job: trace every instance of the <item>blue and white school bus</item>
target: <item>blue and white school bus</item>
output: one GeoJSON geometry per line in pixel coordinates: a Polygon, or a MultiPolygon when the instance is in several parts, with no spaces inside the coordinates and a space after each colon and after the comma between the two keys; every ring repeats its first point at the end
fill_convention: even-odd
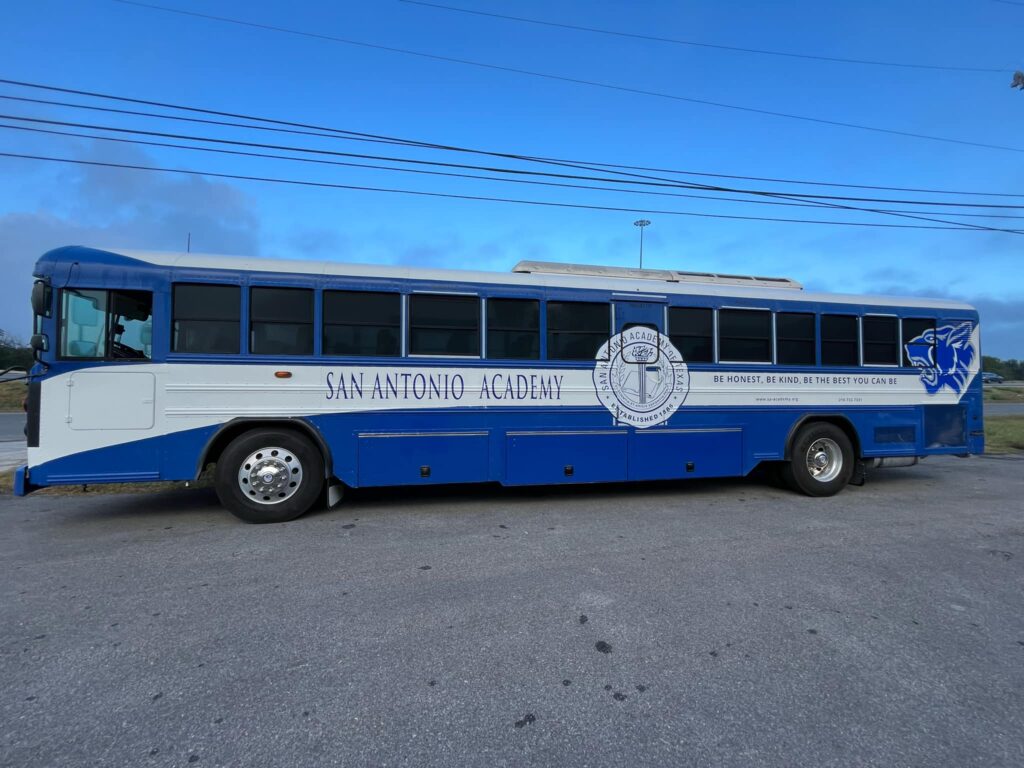
{"type": "Polygon", "coordinates": [[[522,262],[507,274],[65,247],[47,253],[36,264],[32,301],[37,331],[28,402],[28,464],[16,473],[16,493],[54,485],[192,479],[211,463],[221,503],[252,523],[290,520],[347,487],[449,483],[558,484],[745,475],[761,463],[774,462],[792,488],[817,497],[835,494],[872,463],[912,463],[925,455],[982,453],[983,436],[978,313],[955,301],[813,293],[786,279],[522,262]]]}

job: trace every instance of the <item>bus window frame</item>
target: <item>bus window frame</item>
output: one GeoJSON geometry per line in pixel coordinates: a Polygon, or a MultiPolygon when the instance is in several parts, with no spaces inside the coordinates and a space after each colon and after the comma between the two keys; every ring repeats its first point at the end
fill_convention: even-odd
{"type": "Polygon", "coordinates": [[[248,334],[246,328],[248,321],[248,292],[245,284],[217,279],[204,280],[190,277],[185,279],[170,281],[167,302],[169,313],[167,351],[168,359],[176,359],[180,356],[185,359],[213,357],[228,357],[232,359],[248,355],[248,334]],[[178,286],[225,287],[235,288],[239,291],[238,336],[238,352],[198,352],[174,350],[174,324],[177,318],[175,310],[175,291],[178,286]]]}
{"type": "Polygon", "coordinates": [[[853,312],[833,311],[818,311],[818,366],[829,370],[847,368],[859,368],[863,366],[863,330],[861,324],[861,315],[853,312]],[[826,342],[836,342],[846,344],[851,342],[832,338],[826,339],[824,333],[823,322],[826,317],[833,317],[854,318],[856,331],[855,347],[856,351],[856,361],[852,363],[826,363],[824,351],[826,342]]]}
{"type": "MultiPolygon", "coordinates": [[[[319,353],[314,352],[316,356],[331,360],[361,359],[386,360],[395,360],[405,357],[405,326],[404,328],[406,294],[398,290],[390,290],[382,288],[348,287],[325,286],[318,292],[320,309],[318,322],[314,331],[319,337],[319,353]],[[349,327],[353,324],[327,322],[327,297],[328,293],[357,293],[394,296],[398,301],[398,319],[396,327],[398,334],[398,351],[393,354],[374,354],[362,355],[330,353],[326,351],[326,333],[328,326],[349,327]]],[[[373,324],[354,324],[357,326],[368,327],[373,324]]]]}
{"type": "MultiPolygon", "coordinates": [[[[546,302],[542,297],[531,294],[519,294],[515,295],[497,295],[481,296],[481,309],[482,313],[481,328],[481,359],[492,360],[497,362],[516,363],[523,364],[545,360],[545,324],[546,302]],[[489,323],[491,301],[525,301],[537,303],[537,326],[535,332],[537,336],[537,357],[500,357],[492,355],[488,342],[488,336],[491,329],[489,323]]],[[[494,329],[499,332],[516,331],[525,331],[531,329],[494,329]]]]}
{"type": "Polygon", "coordinates": [[[485,342],[483,337],[485,333],[483,322],[483,313],[486,298],[479,293],[472,291],[413,290],[405,295],[403,322],[403,356],[412,359],[441,359],[482,360],[485,342]],[[411,352],[412,340],[412,298],[418,295],[430,296],[465,297],[475,298],[479,305],[477,333],[478,354],[449,354],[415,353],[411,352]]]}
{"type": "Polygon", "coordinates": [[[112,335],[113,327],[111,320],[111,293],[141,293],[148,294],[150,298],[150,314],[151,332],[155,339],[155,290],[147,289],[71,286],[66,286],[59,289],[56,313],[56,328],[57,332],[56,359],[63,362],[141,363],[153,363],[152,355],[140,357],[115,357],[111,354],[113,343],[112,335]],[[104,311],[104,330],[105,354],[101,356],[71,356],[63,354],[66,329],[64,311],[64,296],[66,292],[89,291],[105,293],[106,305],[104,311]]]}
{"type": "Polygon", "coordinates": [[[692,334],[673,334],[672,310],[697,310],[709,312],[710,320],[710,332],[707,338],[710,342],[710,359],[691,361],[684,354],[683,358],[687,365],[712,365],[716,363],[718,347],[717,338],[717,308],[712,306],[705,306],[690,304],[668,304],[665,308],[665,312],[663,324],[665,329],[664,334],[675,347],[675,342],[671,340],[673,336],[684,338],[701,339],[706,337],[692,334]]]}
{"type": "Polygon", "coordinates": [[[715,320],[716,362],[728,365],[774,365],[775,355],[774,318],[775,311],[769,307],[757,307],[730,305],[718,307],[715,313],[715,320]],[[760,361],[749,361],[722,359],[720,355],[721,339],[719,315],[722,310],[729,311],[739,310],[744,311],[765,312],[769,313],[769,333],[768,337],[769,349],[769,359],[760,361]]]}
{"type": "Polygon", "coordinates": [[[596,335],[599,331],[564,331],[560,330],[551,331],[550,304],[577,304],[600,305],[606,307],[608,323],[606,341],[595,351],[600,351],[601,347],[607,345],[607,340],[612,338],[615,334],[616,317],[615,312],[615,302],[610,299],[602,298],[603,294],[599,293],[592,299],[582,299],[574,297],[565,298],[560,295],[550,296],[542,303],[542,361],[556,364],[562,366],[577,366],[587,361],[594,362],[609,362],[611,358],[607,353],[604,357],[581,358],[551,357],[551,333],[575,333],[579,334],[596,335]]]}
{"type": "Polygon", "coordinates": [[[869,312],[860,316],[860,343],[861,349],[860,358],[862,367],[885,368],[897,368],[901,367],[902,360],[904,353],[902,335],[902,318],[899,314],[891,313],[869,312]],[[867,363],[864,351],[866,343],[864,333],[863,320],[870,317],[883,318],[892,318],[896,320],[897,333],[896,336],[898,361],[895,363],[867,363]]]}

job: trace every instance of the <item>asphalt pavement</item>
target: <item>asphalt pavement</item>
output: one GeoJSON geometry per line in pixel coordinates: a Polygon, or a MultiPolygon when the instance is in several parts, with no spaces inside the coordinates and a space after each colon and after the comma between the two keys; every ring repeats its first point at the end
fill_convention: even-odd
{"type": "Polygon", "coordinates": [[[985,416],[1024,415],[1024,403],[1016,402],[986,402],[983,407],[985,416]]]}
{"type": "Polygon", "coordinates": [[[218,508],[209,490],[183,490],[154,495],[4,496],[0,506],[0,765],[9,766],[692,766],[1022,766],[1024,758],[1024,459],[931,459],[919,467],[874,471],[867,484],[820,501],[748,480],[555,489],[445,488],[353,492],[341,507],[275,526],[244,525],[218,508]]]}
{"type": "Polygon", "coordinates": [[[26,424],[26,416],[24,412],[17,412],[13,413],[0,413],[0,442],[15,441],[25,441],[24,429],[26,424]]]}

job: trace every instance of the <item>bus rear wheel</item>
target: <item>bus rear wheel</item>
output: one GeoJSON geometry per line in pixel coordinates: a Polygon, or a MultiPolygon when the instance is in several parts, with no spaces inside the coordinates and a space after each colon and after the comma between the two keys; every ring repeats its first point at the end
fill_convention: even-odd
{"type": "Polygon", "coordinates": [[[319,449],[308,439],[293,431],[277,429],[254,429],[234,439],[225,449],[218,460],[215,473],[215,488],[222,505],[239,518],[249,523],[273,523],[293,520],[308,511],[321,495],[324,479],[324,462],[319,449]]]}
{"type": "Polygon", "coordinates": [[[855,459],[851,441],[842,429],[831,423],[818,422],[805,425],[799,430],[791,446],[790,460],[781,466],[781,475],[790,487],[809,496],[822,497],[834,495],[844,488],[850,481],[854,471],[855,459]]]}

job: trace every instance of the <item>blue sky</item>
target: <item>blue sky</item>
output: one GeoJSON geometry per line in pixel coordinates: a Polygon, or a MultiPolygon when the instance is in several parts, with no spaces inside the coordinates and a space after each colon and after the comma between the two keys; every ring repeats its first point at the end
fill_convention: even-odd
{"type": "MultiPolygon", "coordinates": [[[[557,157],[743,175],[1024,194],[1024,154],[859,131],[518,75],[174,15],[104,0],[41,0],[0,6],[0,77],[98,91],[458,145],[557,157]]],[[[762,109],[1024,149],[1024,93],[1008,88],[1012,70],[1021,67],[1019,36],[1024,8],[987,0],[935,2],[790,3],[726,2],[455,2],[465,8],[720,44],[822,55],[1008,70],[994,73],[934,71],[843,64],[721,51],[536,26],[382,0],[367,2],[262,2],[167,0],[174,7],[436,54],[762,109]]],[[[70,243],[181,250],[190,231],[194,250],[369,262],[506,269],[522,258],[633,265],[637,255],[636,213],[575,210],[296,187],[0,159],[0,261],[6,278],[0,288],[0,326],[24,337],[29,333],[28,290],[32,263],[43,250],[70,243]]],[[[818,289],[951,296],[975,302],[982,311],[985,353],[1024,358],[1024,236],[1005,233],[879,229],[706,219],[648,213],[645,266],[790,276],[818,289]]],[[[463,194],[738,215],[902,222],[898,219],[780,207],[526,186],[212,155],[0,130],[0,151],[463,194]]],[[[385,146],[179,125],[0,101],[0,113],[316,146],[333,150],[429,157],[385,146]]],[[[0,85],[0,94],[48,96],[0,85]]],[[[1024,204],[1024,197],[975,201],[1024,204]]],[[[465,161],[449,152],[432,160],[465,161]]],[[[998,226],[1014,221],[969,219],[998,226]]]]}

